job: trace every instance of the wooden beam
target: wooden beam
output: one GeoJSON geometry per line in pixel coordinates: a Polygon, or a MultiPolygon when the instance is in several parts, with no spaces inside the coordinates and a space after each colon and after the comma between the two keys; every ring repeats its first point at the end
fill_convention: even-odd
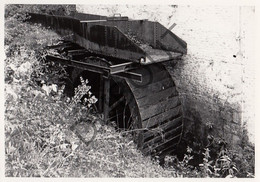
{"type": "Polygon", "coordinates": [[[111,105],[109,109],[110,111],[117,107],[125,98],[123,95],[121,98],[116,101],[116,102],[111,105]]]}
{"type": "Polygon", "coordinates": [[[103,78],[104,80],[104,105],[103,111],[104,115],[104,120],[107,124],[108,123],[109,115],[109,108],[110,92],[110,77],[106,77],[108,78],[103,78]]]}
{"type": "Polygon", "coordinates": [[[104,82],[103,75],[100,74],[99,77],[100,77],[99,82],[99,93],[98,98],[99,102],[98,107],[99,112],[102,112],[103,110],[103,102],[104,96],[103,98],[104,92],[104,82]]]}

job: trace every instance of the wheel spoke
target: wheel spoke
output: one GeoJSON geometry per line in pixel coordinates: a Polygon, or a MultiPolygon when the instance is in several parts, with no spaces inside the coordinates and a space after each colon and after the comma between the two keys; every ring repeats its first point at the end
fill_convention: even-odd
{"type": "Polygon", "coordinates": [[[126,109],[127,103],[125,102],[123,113],[123,128],[126,128],[125,117],[126,119],[126,109]]]}
{"type": "Polygon", "coordinates": [[[115,102],[110,106],[109,111],[111,111],[116,108],[116,107],[120,105],[120,103],[124,100],[124,96],[123,96],[115,102]]]}

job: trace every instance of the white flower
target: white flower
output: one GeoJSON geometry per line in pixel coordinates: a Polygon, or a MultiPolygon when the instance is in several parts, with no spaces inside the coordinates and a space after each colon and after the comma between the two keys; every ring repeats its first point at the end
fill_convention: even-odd
{"type": "Polygon", "coordinates": [[[43,84],[42,89],[47,93],[45,94],[49,95],[52,89],[52,87],[50,86],[46,86],[46,84],[43,84]]]}
{"type": "Polygon", "coordinates": [[[94,96],[92,96],[89,100],[90,104],[91,102],[92,104],[97,102],[97,98],[94,96]]]}
{"type": "Polygon", "coordinates": [[[28,62],[26,62],[22,64],[21,65],[17,70],[20,74],[25,73],[30,70],[30,69],[32,65],[32,64],[27,61],[28,62]]]}
{"type": "Polygon", "coordinates": [[[53,91],[56,92],[59,90],[57,88],[59,87],[55,84],[52,84],[51,86],[53,91]]]}
{"type": "Polygon", "coordinates": [[[78,147],[79,145],[76,143],[72,142],[72,150],[75,151],[78,147]]]}

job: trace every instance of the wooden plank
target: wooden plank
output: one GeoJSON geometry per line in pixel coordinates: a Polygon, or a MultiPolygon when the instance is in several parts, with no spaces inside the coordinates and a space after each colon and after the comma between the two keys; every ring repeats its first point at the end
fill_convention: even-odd
{"type": "Polygon", "coordinates": [[[181,133],[183,128],[183,125],[181,121],[179,121],[172,125],[173,126],[168,125],[169,129],[166,131],[164,131],[157,136],[154,137],[153,133],[152,132],[144,134],[144,141],[145,145],[147,142],[147,144],[157,142],[161,140],[166,140],[181,133]]]}
{"type": "Polygon", "coordinates": [[[156,93],[150,94],[144,97],[140,98],[136,98],[137,100],[138,105],[141,109],[141,107],[146,107],[152,105],[154,105],[168,99],[168,100],[173,97],[176,96],[178,96],[176,90],[176,88],[175,87],[171,87],[169,88],[156,93]]]}
{"type": "Polygon", "coordinates": [[[181,136],[182,135],[180,132],[180,134],[172,138],[157,146],[154,148],[158,151],[162,151],[163,148],[167,148],[165,147],[173,144],[178,144],[181,136]]]}
{"type": "Polygon", "coordinates": [[[161,113],[146,120],[145,120],[142,122],[143,128],[149,128],[157,125],[164,121],[165,121],[171,118],[172,117],[176,116],[180,114],[182,110],[181,111],[181,107],[183,106],[179,105],[178,106],[167,111],[161,113]]]}
{"type": "Polygon", "coordinates": [[[167,51],[156,49],[151,49],[151,51],[150,49],[148,53],[145,49],[145,51],[147,54],[146,62],[142,62],[142,64],[151,64],[155,62],[160,62],[176,59],[178,59],[182,57],[182,54],[180,53],[169,51],[165,52],[167,51]]]}
{"type": "MultiPolygon", "coordinates": [[[[176,127],[176,128],[181,125],[182,125],[182,116],[180,116],[176,118],[163,124],[163,125],[158,126],[158,131],[164,131],[171,127],[172,129],[172,127],[176,127]]],[[[147,132],[146,130],[144,133],[144,141],[147,140],[157,134],[159,137],[159,133],[154,132],[154,130],[149,130],[149,128],[147,132]]]]}
{"type": "Polygon", "coordinates": [[[132,80],[128,80],[129,85],[131,89],[140,88],[145,88],[150,84],[155,82],[160,81],[167,78],[170,78],[170,76],[167,70],[158,70],[158,72],[154,72],[149,68],[145,68],[147,69],[130,70],[133,72],[140,74],[142,74],[142,82],[137,82],[132,80]]]}
{"type": "Polygon", "coordinates": [[[81,20],[80,23],[90,23],[97,22],[108,21],[106,20],[81,20]]]}
{"type": "Polygon", "coordinates": [[[166,147],[159,151],[152,154],[152,156],[157,156],[155,155],[159,156],[158,155],[161,157],[159,158],[164,157],[168,154],[175,151],[176,147],[177,147],[178,143],[176,143],[171,145],[167,147],[166,147]]]}
{"type": "Polygon", "coordinates": [[[99,89],[98,102],[98,108],[99,112],[102,112],[103,110],[103,103],[104,89],[104,83],[103,76],[102,75],[98,76],[100,77],[99,82],[99,87],[100,85],[99,89]]]}
{"type": "Polygon", "coordinates": [[[151,105],[143,107],[139,107],[139,109],[142,120],[145,120],[154,116],[162,112],[164,112],[168,110],[177,106],[179,102],[179,100],[178,96],[177,96],[165,100],[154,105],[151,105]]]}
{"type": "MultiPolygon", "coordinates": [[[[169,73],[163,65],[159,64],[151,64],[153,65],[145,66],[144,66],[140,68],[132,70],[133,72],[137,73],[142,74],[142,79],[144,80],[140,83],[134,82],[136,81],[129,80],[127,81],[132,90],[133,90],[136,88],[144,88],[151,84],[156,82],[159,81],[163,80],[167,78],[171,78],[170,74],[169,73]]],[[[171,82],[173,82],[172,80],[171,82]]]]}
{"type": "Polygon", "coordinates": [[[182,124],[173,129],[167,132],[162,135],[155,137],[148,141],[145,141],[144,144],[144,148],[147,147],[149,146],[147,145],[153,145],[155,143],[165,143],[165,141],[170,139],[174,137],[179,135],[182,131],[183,124],[182,126],[182,124]]]}
{"type": "Polygon", "coordinates": [[[154,82],[144,87],[138,87],[132,88],[132,90],[134,93],[136,97],[137,98],[141,98],[145,96],[147,96],[151,94],[153,94],[157,92],[161,92],[160,91],[174,86],[174,84],[172,80],[172,78],[168,78],[168,77],[164,79],[156,82],[154,82]]]}
{"type": "Polygon", "coordinates": [[[140,73],[144,71],[145,70],[149,70],[155,74],[161,71],[166,71],[167,73],[167,71],[164,65],[160,64],[161,63],[157,64],[156,63],[154,64],[140,67],[140,69],[136,69],[136,71],[140,73]]]}

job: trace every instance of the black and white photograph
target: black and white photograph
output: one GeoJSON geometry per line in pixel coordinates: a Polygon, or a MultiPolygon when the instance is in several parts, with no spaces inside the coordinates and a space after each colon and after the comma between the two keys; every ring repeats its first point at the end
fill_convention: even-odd
{"type": "Polygon", "coordinates": [[[255,158],[257,100],[256,83],[256,40],[257,36],[256,11],[257,7],[254,3],[221,4],[197,3],[185,4],[172,1],[150,3],[146,1],[142,2],[102,1],[77,1],[69,3],[43,3],[39,1],[32,3],[4,1],[2,17],[3,47],[1,51],[3,82],[1,98],[2,108],[2,119],[3,169],[2,173],[4,181],[24,177],[31,179],[64,178],[150,178],[256,178],[256,162],[255,158]]]}

